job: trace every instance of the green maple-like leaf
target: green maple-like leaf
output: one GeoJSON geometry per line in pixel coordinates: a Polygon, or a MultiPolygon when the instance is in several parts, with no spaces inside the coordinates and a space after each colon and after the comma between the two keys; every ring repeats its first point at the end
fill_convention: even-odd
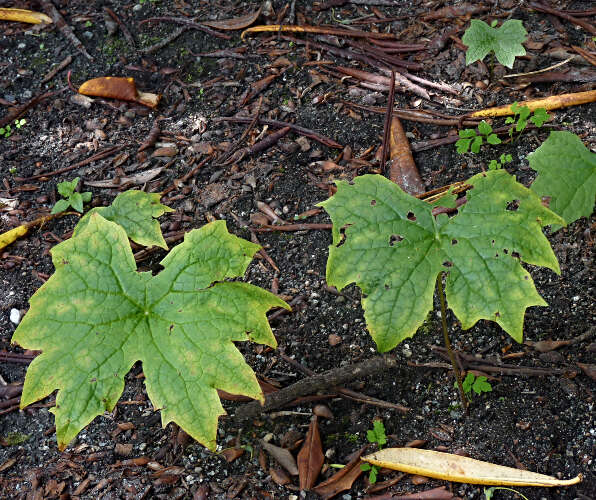
{"type": "Polygon", "coordinates": [[[493,51],[498,61],[507,67],[512,68],[516,56],[524,56],[526,52],[522,44],[526,39],[527,33],[520,20],[507,20],[499,28],[493,28],[484,22],[484,21],[473,19],[470,26],[463,35],[462,42],[469,47],[466,52],[466,64],[468,65],[478,60],[483,60],[486,55],[493,51]]]}
{"type": "MultiPolygon", "coordinates": [[[[567,131],[552,131],[545,142],[534,152],[529,157],[530,167],[538,172],[538,176],[531,186],[532,190],[541,196],[550,196],[550,201],[549,207],[569,224],[583,216],[589,217],[593,211],[596,194],[596,154],[589,151],[583,144],[579,137],[567,131]]],[[[561,225],[553,225],[552,231],[560,229],[561,225]]]]}
{"type": "Polygon", "coordinates": [[[95,213],[76,236],[54,247],[52,257],[56,272],[30,299],[30,309],[16,330],[13,340],[25,348],[44,351],[32,363],[27,372],[21,399],[22,408],[58,390],[54,412],[59,448],[63,449],[82,428],[103,412],[112,410],[123,391],[124,377],[136,361],[142,360],[147,392],[155,408],[161,409],[163,426],[173,420],[196,440],[213,450],[215,443],[218,417],[224,413],[216,389],[264,400],[255,375],[232,342],[250,340],[272,346],[277,344],[264,313],[272,307],[289,307],[281,299],[253,285],[222,280],[243,274],[258,246],[229,234],[222,220],[186,234],[184,242],[173,249],[162,262],[164,270],[156,276],[138,272],[124,229],[95,213]]]}
{"type": "Polygon", "coordinates": [[[362,289],[364,296],[362,301],[368,328],[380,351],[390,350],[404,339],[414,334],[432,308],[436,276],[442,271],[448,271],[446,293],[449,305],[466,330],[482,319],[494,320],[518,342],[522,340],[523,318],[527,307],[546,304],[537,292],[529,273],[520,265],[520,260],[535,265],[546,266],[559,273],[558,263],[548,241],[541,231],[541,226],[560,222],[561,218],[542,205],[539,197],[519,183],[503,169],[473,176],[467,183],[474,186],[467,194],[468,201],[459,210],[459,214],[449,219],[445,214],[433,217],[430,205],[405,193],[395,184],[381,176],[367,175],[355,179],[353,185],[340,181],[335,195],[321,204],[330,215],[333,223],[333,239],[327,264],[327,282],[341,289],[354,282],[362,289]],[[520,206],[514,210],[510,203],[515,201],[520,206]]]}
{"type": "Polygon", "coordinates": [[[103,217],[122,226],[130,239],[141,245],[148,246],[155,245],[167,249],[167,245],[163,237],[158,221],[154,219],[167,212],[171,212],[175,210],[160,203],[161,194],[157,193],[148,193],[136,190],[130,190],[118,195],[110,206],[94,208],[87,213],[75,228],[75,237],[86,225],[92,213],[99,213],[103,217]]]}

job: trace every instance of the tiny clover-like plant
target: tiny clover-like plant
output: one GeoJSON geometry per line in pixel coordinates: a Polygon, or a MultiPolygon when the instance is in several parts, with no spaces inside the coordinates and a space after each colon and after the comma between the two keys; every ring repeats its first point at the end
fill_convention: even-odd
{"type": "MultiPolygon", "coordinates": [[[[462,385],[464,393],[468,396],[472,395],[472,391],[478,395],[484,392],[492,392],[492,387],[486,376],[480,376],[476,377],[473,373],[468,373],[462,381],[462,385]]],[[[457,387],[457,382],[455,382],[453,386],[457,387]]]]}
{"type": "Polygon", "coordinates": [[[515,101],[509,108],[514,112],[514,116],[507,117],[505,121],[506,124],[512,124],[508,132],[510,137],[513,137],[514,130],[520,134],[527,126],[528,118],[536,127],[540,128],[550,117],[545,108],[537,108],[533,113],[528,106],[521,106],[515,101]]]}
{"type": "Polygon", "coordinates": [[[488,166],[489,170],[494,170],[498,169],[503,168],[505,164],[510,163],[512,160],[512,155],[510,154],[501,154],[498,160],[494,159],[490,161],[488,166]]]}
{"type": "MultiPolygon", "coordinates": [[[[7,125],[3,127],[0,127],[0,137],[3,137],[7,138],[11,136],[14,131],[11,125],[7,125]]],[[[26,119],[18,119],[14,121],[14,128],[19,129],[26,124],[26,119]]]]}
{"type": "Polygon", "coordinates": [[[526,39],[527,33],[521,21],[511,19],[506,21],[498,28],[490,26],[482,20],[472,19],[470,26],[463,35],[462,41],[468,48],[466,52],[466,64],[468,65],[478,60],[482,60],[491,52],[493,52],[498,62],[512,69],[515,57],[525,55],[526,52],[522,44],[526,39]]]}
{"type": "Polygon", "coordinates": [[[184,242],[174,248],[161,262],[164,269],[154,277],[150,272],[139,273],[124,228],[94,212],[77,235],[52,248],[52,258],[56,271],[30,299],[30,309],[15,331],[13,341],[25,348],[43,351],[28,368],[21,398],[22,408],[58,390],[54,409],[58,446],[61,451],[95,417],[113,409],[124,389],[124,377],[136,361],[142,361],[147,392],[155,408],[161,409],[163,426],[172,420],[199,442],[211,449],[215,448],[218,417],[224,413],[216,389],[264,400],[263,394],[253,372],[233,343],[250,340],[272,346],[277,345],[265,314],[272,307],[290,307],[274,295],[253,285],[223,280],[243,275],[258,246],[228,233],[224,221],[216,221],[185,234],[184,242]]]}
{"type": "MultiPolygon", "coordinates": [[[[387,442],[386,433],[383,422],[380,420],[375,420],[373,423],[373,429],[369,429],[367,432],[367,438],[370,443],[377,444],[380,451],[387,442]]],[[[360,464],[361,471],[369,471],[369,482],[375,485],[380,467],[368,463],[360,464]]]]}
{"type": "Polygon", "coordinates": [[[456,142],[456,149],[459,154],[463,154],[469,152],[478,153],[485,139],[488,144],[497,145],[501,143],[501,141],[497,135],[493,133],[493,130],[490,124],[483,120],[478,125],[478,135],[474,129],[463,129],[459,131],[459,135],[460,139],[456,142]]]}
{"type": "Polygon", "coordinates": [[[80,193],[75,191],[76,188],[79,181],[79,177],[77,177],[71,181],[66,181],[58,183],[57,188],[58,192],[64,198],[57,201],[52,209],[51,214],[55,214],[63,212],[70,207],[79,212],[83,213],[83,203],[87,203],[91,200],[92,194],[91,192],[86,192],[80,193]]]}
{"type": "Polygon", "coordinates": [[[130,239],[141,245],[148,246],[157,245],[167,250],[167,246],[162,234],[159,223],[156,218],[166,213],[174,210],[160,203],[161,194],[157,193],[148,193],[136,190],[130,190],[118,195],[109,207],[95,207],[87,213],[75,227],[74,237],[88,224],[91,214],[97,213],[106,219],[116,223],[123,227],[130,239]]]}
{"type": "MultiPolygon", "coordinates": [[[[537,292],[531,277],[521,263],[547,267],[560,274],[558,262],[548,241],[541,230],[542,226],[563,222],[561,218],[543,205],[537,195],[519,183],[503,169],[478,174],[465,182],[473,187],[466,193],[467,201],[452,218],[443,213],[433,217],[431,205],[407,194],[395,184],[380,175],[366,175],[355,178],[353,184],[338,180],[336,194],[321,204],[331,217],[333,242],[330,248],[326,273],[327,283],[340,289],[355,282],[363,292],[362,304],[368,329],[380,352],[386,352],[416,332],[432,309],[435,281],[441,303],[444,339],[449,351],[442,277],[446,271],[446,294],[449,306],[459,320],[463,329],[470,329],[480,318],[495,321],[518,342],[523,341],[523,320],[527,307],[548,305],[537,292]]],[[[466,402],[460,383],[460,394],[465,406],[466,402]]]]}
{"type": "MultiPolygon", "coordinates": [[[[589,217],[593,211],[596,194],[596,154],[590,151],[582,142],[578,136],[567,131],[553,131],[542,145],[534,152],[529,155],[529,163],[531,168],[538,172],[538,176],[531,186],[532,190],[540,196],[550,198],[549,208],[562,217],[569,224],[584,216],[589,217]]],[[[560,224],[555,224],[550,228],[555,231],[561,228],[560,224]]]]}

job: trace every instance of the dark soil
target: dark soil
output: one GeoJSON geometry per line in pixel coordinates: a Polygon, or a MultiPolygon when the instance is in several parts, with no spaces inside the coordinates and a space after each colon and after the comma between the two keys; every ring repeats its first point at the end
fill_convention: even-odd
{"type": "MultiPolygon", "coordinates": [[[[349,109],[342,101],[386,107],[388,95],[328,76],[316,65],[304,64],[319,58],[371,72],[379,70],[264,33],[240,39],[240,31],[231,31],[229,41],[192,29],[151,55],[141,51],[165,38],[178,27],[168,21],[138,25],[141,20],[157,16],[192,16],[200,20],[235,18],[256,10],[261,2],[149,0],[139,4],[108,0],[93,2],[54,0],[55,4],[94,60],[87,60],[57,28],[0,23],[0,115],[49,90],[56,92],[25,112],[26,124],[9,138],[0,138],[1,197],[16,203],[0,212],[2,232],[50,211],[57,198],[56,183],[80,176],[83,190],[93,192],[92,205],[108,205],[119,191],[85,184],[166,166],[156,178],[134,187],[153,192],[164,191],[206,157],[209,147],[220,153],[240,138],[248,124],[231,124],[214,118],[257,112],[259,96],[240,104],[250,84],[288,67],[263,93],[259,116],[296,123],[349,147],[356,158],[373,146],[369,164],[355,169],[334,150],[292,132],[268,150],[223,166],[209,160],[196,174],[169,192],[161,201],[177,211],[160,218],[165,235],[200,227],[214,218],[225,220],[232,233],[250,240],[249,226],[256,229],[257,201],[264,201],[288,222],[327,198],[332,181],[380,171],[373,154],[382,142],[384,115],[349,109]],[[71,71],[74,85],[98,76],[133,76],[141,90],[164,94],[156,112],[135,104],[98,99],[87,109],[76,102],[66,85],[66,71],[71,71]],[[176,146],[174,157],[151,157],[154,148],[137,155],[157,116],[164,117],[157,146],[176,146]],[[124,146],[119,152],[66,173],[30,180],[26,178],[70,166],[112,146],[124,146]],[[119,31],[109,36],[102,7],[110,7],[133,34],[136,51],[119,31]],[[193,55],[231,48],[246,48],[242,59],[193,55]],[[336,160],[343,168],[324,175],[313,163],[318,160],[336,160]],[[69,54],[73,63],[44,84],[42,78],[69,54]],[[306,92],[316,77],[323,81],[306,92]]],[[[364,394],[412,408],[407,414],[336,397],[325,402],[335,417],[319,421],[326,462],[322,476],[327,479],[335,470],[327,465],[347,463],[351,454],[367,443],[366,433],[375,418],[384,421],[391,447],[422,439],[426,448],[466,454],[474,458],[564,478],[584,474],[583,483],[566,488],[518,488],[529,500],[596,498],[594,382],[576,363],[594,363],[594,335],[546,354],[514,341],[494,323],[483,321],[464,333],[452,320],[452,341],[456,350],[522,366],[554,369],[551,376],[494,375],[492,392],[474,397],[468,415],[463,414],[450,370],[407,366],[444,360],[430,347],[442,344],[439,316],[432,313],[419,333],[393,350],[400,367],[350,385],[364,394]]],[[[126,390],[114,411],[96,418],[62,454],[57,449],[51,408],[54,396],[21,411],[7,404],[0,408],[0,498],[220,498],[317,498],[313,492],[299,492],[297,477],[284,487],[277,484],[269,472],[280,467],[267,455],[259,460],[262,437],[279,446],[307,433],[313,403],[286,408],[290,413],[241,423],[232,416],[240,403],[223,402],[230,416],[220,419],[219,449],[242,445],[253,448],[231,463],[193,442],[172,423],[162,430],[159,412],[155,412],[145,393],[140,363],[126,377],[126,390]],[[121,465],[122,460],[149,456],[148,465],[121,465]],[[11,445],[16,432],[27,441],[11,445]]],[[[325,267],[331,236],[328,230],[258,233],[258,238],[279,269],[278,275],[265,260],[254,260],[246,277],[249,282],[270,290],[276,278],[279,294],[295,304],[293,312],[271,320],[280,348],[304,366],[318,372],[375,357],[375,346],[365,327],[359,289],[351,285],[338,296],[325,286],[325,267]],[[331,346],[330,335],[339,336],[339,343],[331,346]]],[[[593,37],[572,23],[525,9],[521,1],[486,2],[476,19],[521,19],[529,34],[528,56],[516,59],[513,71],[496,64],[491,80],[486,64],[465,65],[465,52],[450,38],[440,51],[405,54],[404,58],[424,65],[418,76],[451,84],[462,90],[457,98],[438,92],[428,101],[406,92],[396,92],[396,107],[429,109],[452,115],[516,100],[595,89],[595,83],[561,82],[520,85],[516,78],[498,80],[502,75],[543,69],[559,61],[550,54],[557,45],[595,50],[593,37]]],[[[549,237],[561,264],[561,277],[545,269],[531,269],[538,290],[551,307],[528,309],[525,321],[526,340],[571,340],[589,331],[594,322],[594,219],[583,218],[549,237]]],[[[3,250],[0,262],[0,351],[23,353],[10,339],[16,327],[9,319],[12,308],[26,313],[29,299],[53,271],[49,250],[71,232],[78,219],[70,215],[49,222],[3,250]]],[[[506,169],[527,186],[534,176],[526,157],[549,136],[547,127],[526,132],[514,143],[485,148],[477,155],[457,155],[453,143],[413,154],[428,191],[472,176],[505,151],[514,157],[506,169]]],[[[422,16],[452,2],[414,0],[376,8],[395,21],[358,26],[362,29],[391,30],[401,42],[424,43],[454,27],[461,38],[470,16],[424,21],[422,16]]],[[[284,387],[304,377],[272,350],[247,343],[239,346],[257,375],[284,387]]],[[[595,105],[591,104],[557,110],[549,126],[577,133],[592,151],[596,145],[595,105]]],[[[349,3],[317,12],[313,2],[295,1],[296,24],[338,24],[331,18],[351,20],[374,14],[370,7],[349,3]]],[[[420,485],[406,477],[383,493],[418,492],[446,484],[457,498],[484,499],[483,487],[432,480],[420,485]]],[[[457,128],[402,121],[412,143],[455,133],[457,128]]],[[[1,383],[22,384],[27,364],[4,361],[0,365],[1,383]]],[[[274,0],[256,24],[273,24],[287,2],[274,0]]],[[[365,498],[367,485],[363,474],[341,498],[365,498]]],[[[159,250],[138,265],[140,269],[157,271],[165,252],[159,250]]],[[[560,9],[585,10],[594,7],[593,2],[552,1],[560,9]]],[[[564,67],[590,72],[590,66],[578,56],[564,67]]],[[[8,5],[41,11],[39,3],[25,0],[8,5]]],[[[242,146],[254,143],[264,127],[257,124],[242,146]]],[[[303,222],[329,223],[323,211],[303,222]]],[[[497,491],[494,498],[517,498],[512,492],[497,491]]],[[[386,472],[379,480],[397,477],[397,472],[386,472]]]]}

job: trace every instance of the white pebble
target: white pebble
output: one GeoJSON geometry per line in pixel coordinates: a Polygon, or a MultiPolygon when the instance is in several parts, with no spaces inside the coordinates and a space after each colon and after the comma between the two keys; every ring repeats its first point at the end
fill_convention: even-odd
{"type": "Polygon", "coordinates": [[[19,310],[14,308],[10,310],[10,321],[16,325],[18,325],[20,321],[21,317],[21,314],[19,310]]]}

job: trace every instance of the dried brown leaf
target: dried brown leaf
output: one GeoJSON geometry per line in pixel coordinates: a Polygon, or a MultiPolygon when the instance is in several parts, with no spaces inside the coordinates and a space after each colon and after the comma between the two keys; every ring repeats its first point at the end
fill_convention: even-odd
{"type": "Polygon", "coordinates": [[[363,472],[360,467],[361,462],[360,457],[366,449],[366,445],[358,451],[353,459],[343,468],[331,477],[314,488],[313,489],[314,492],[323,497],[323,500],[331,498],[339,493],[350,489],[355,481],[363,472]]]}
{"type": "Polygon", "coordinates": [[[287,471],[292,475],[298,475],[299,471],[296,462],[294,458],[288,450],[271,444],[264,441],[261,441],[262,445],[265,450],[287,471]]]}
{"type": "Polygon", "coordinates": [[[298,455],[298,463],[300,486],[300,490],[308,490],[313,487],[324,462],[324,457],[318,425],[318,420],[315,415],[311,421],[305,441],[298,455]]]}
{"type": "Polygon", "coordinates": [[[221,454],[229,464],[244,454],[245,450],[242,448],[228,448],[223,450],[222,450],[221,454]]]}
{"type": "Polygon", "coordinates": [[[213,28],[226,31],[229,30],[238,30],[243,29],[249,26],[255,22],[261,13],[262,7],[257,10],[257,11],[240,17],[229,19],[214,21],[201,21],[201,24],[213,28]]]}
{"type": "Polygon", "coordinates": [[[156,107],[161,97],[160,95],[142,92],[138,92],[133,77],[99,77],[84,82],[79,88],[79,93],[84,95],[129,101],[139,103],[152,108],[156,107]]]}
{"type": "Polygon", "coordinates": [[[391,122],[389,139],[390,157],[389,179],[396,183],[407,193],[413,195],[424,193],[425,189],[421,179],[413,157],[407,137],[399,119],[393,115],[391,122]]]}

